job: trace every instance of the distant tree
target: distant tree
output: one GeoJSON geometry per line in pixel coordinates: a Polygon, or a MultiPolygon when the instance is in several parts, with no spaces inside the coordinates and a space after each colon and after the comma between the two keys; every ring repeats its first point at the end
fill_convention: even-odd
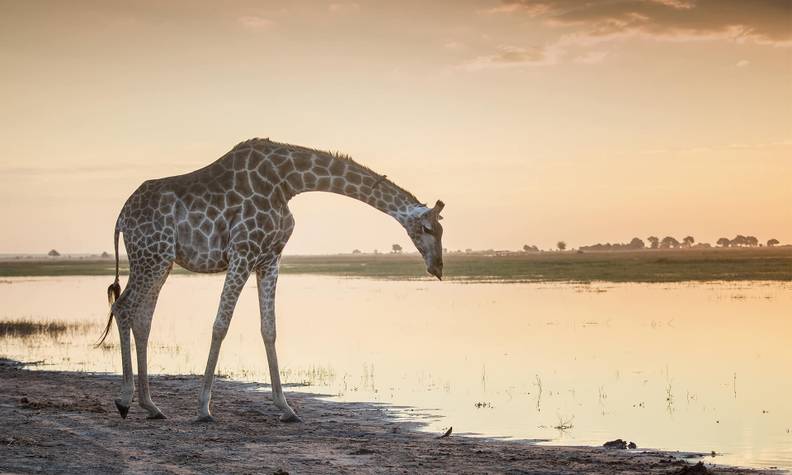
{"type": "Polygon", "coordinates": [[[687,247],[691,247],[695,242],[695,238],[692,236],[686,236],[683,240],[684,245],[687,247]]]}
{"type": "Polygon", "coordinates": [[[525,252],[538,252],[538,247],[534,245],[530,245],[526,244],[521,248],[525,252]]]}
{"type": "Polygon", "coordinates": [[[727,238],[724,237],[717,239],[716,244],[718,245],[725,248],[730,246],[731,242],[732,241],[727,238]]]}
{"type": "Polygon", "coordinates": [[[768,247],[772,247],[777,245],[781,243],[777,240],[778,239],[773,238],[767,241],[767,245],[768,247]]]}
{"type": "Polygon", "coordinates": [[[373,252],[373,254],[378,255],[380,253],[378,249],[374,249],[373,252]]]}
{"type": "Polygon", "coordinates": [[[741,235],[736,235],[735,238],[730,241],[730,246],[733,247],[741,247],[747,244],[747,239],[745,236],[741,235]]]}
{"type": "Polygon", "coordinates": [[[396,254],[400,254],[401,253],[403,249],[401,248],[403,247],[398,244],[393,244],[392,247],[392,252],[396,254]]]}
{"type": "Polygon", "coordinates": [[[352,252],[352,254],[361,254],[361,250],[357,249],[354,249],[352,252]]]}
{"type": "Polygon", "coordinates": [[[630,248],[631,249],[644,249],[645,245],[644,241],[637,237],[634,237],[626,247],[630,248]]]}
{"type": "Polygon", "coordinates": [[[108,252],[104,251],[103,251],[100,256],[102,258],[110,258],[111,256],[108,252]]]}
{"type": "Polygon", "coordinates": [[[468,254],[473,252],[474,251],[470,248],[466,248],[465,251],[465,253],[469,253],[468,254]]]}
{"type": "Polygon", "coordinates": [[[660,241],[658,237],[654,236],[651,236],[646,239],[650,242],[650,248],[652,249],[656,249],[659,247],[659,243],[660,241]]]}
{"type": "Polygon", "coordinates": [[[747,246],[754,247],[758,247],[759,243],[758,239],[754,236],[747,236],[745,241],[747,246]]]}
{"type": "Polygon", "coordinates": [[[62,255],[57,251],[58,250],[53,249],[49,251],[47,255],[51,257],[58,257],[62,255]]]}
{"type": "Polygon", "coordinates": [[[660,244],[660,248],[665,248],[663,249],[672,248],[676,248],[680,246],[680,244],[678,240],[670,236],[666,236],[661,240],[660,244]]]}
{"type": "Polygon", "coordinates": [[[557,244],[557,246],[560,251],[564,251],[566,249],[567,245],[565,242],[566,241],[559,241],[557,244]]]}

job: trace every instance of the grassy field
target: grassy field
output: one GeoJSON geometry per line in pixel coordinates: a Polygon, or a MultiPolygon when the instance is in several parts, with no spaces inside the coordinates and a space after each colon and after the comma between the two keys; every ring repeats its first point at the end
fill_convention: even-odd
{"type": "MultiPolygon", "coordinates": [[[[792,281],[792,247],[777,248],[701,249],[624,251],[514,253],[506,255],[450,254],[445,256],[444,278],[450,280],[475,281],[538,282],[589,282],[593,281],[622,282],[738,281],[749,280],[792,281]]],[[[389,279],[405,279],[428,278],[421,260],[417,255],[334,255],[330,256],[285,256],[282,265],[282,274],[312,274],[389,279]]],[[[0,277],[88,275],[114,275],[114,265],[112,259],[61,259],[5,259],[0,261],[0,277]]],[[[173,273],[189,273],[183,269],[176,267],[173,273]]],[[[121,269],[126,273],[126,266],[124,262],[121,269]]]]}

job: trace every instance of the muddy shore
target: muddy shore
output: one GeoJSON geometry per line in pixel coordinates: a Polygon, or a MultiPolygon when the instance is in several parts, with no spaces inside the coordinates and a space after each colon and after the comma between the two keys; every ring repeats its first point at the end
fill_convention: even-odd
{"type": "MultiPolygon", "coordinates": [[[[168,420],[145,420],[145,412],[134,405],[127,419],[122,421],[112,404],[120,387],[120,376],[69,372],[34,371],[0,360],[0,472],[5,473],[365,473],[427,473],[610,474],[619,473],[650,474],[705,473],[691,470],[693,464],[663,452],[616,450],[593,447],[550,447],[521,442],[469,438],[453,435],[446,438],[415,431],[415,424],[396,420],[393,410],[381,405],[330,402],[305,393],[288,392],[289,401],[305,422],[294,424],[281,423],[265,386],[219,379],[212,399],[216,423],[194,423],[200,380],[198,376],[153,376],[151,393],[168,420]]],[[[708,473],[763,473],[739,468],[708,466],[708,473]]]]}

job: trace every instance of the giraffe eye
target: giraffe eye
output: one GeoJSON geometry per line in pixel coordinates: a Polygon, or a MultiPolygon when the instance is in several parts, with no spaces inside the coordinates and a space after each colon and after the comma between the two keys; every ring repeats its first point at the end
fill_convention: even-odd
{"type": "Polygon", "coordinates": [[[433,234],[433,229],[425,225],[422,225],[422,229],[424,233],[429,234],[433,234]]]}

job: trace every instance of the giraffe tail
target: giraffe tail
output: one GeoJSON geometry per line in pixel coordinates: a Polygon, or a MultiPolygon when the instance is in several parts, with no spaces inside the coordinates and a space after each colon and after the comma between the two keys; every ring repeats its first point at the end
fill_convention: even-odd
{"type": "Polygon", "coordinates": [[[119,254],[118,250],[119,234],[119,230],[116,228],[114,236],[115,262],[115,281],[108,287],[107,292],[108,302],[111,308],[106,326],[99,340],[95,345],[95,349],[99,347],[103,344],[109,333],[111,328],[113,319],[112,304],[119,298],[121,291],[119,280],[119,254]]]}

